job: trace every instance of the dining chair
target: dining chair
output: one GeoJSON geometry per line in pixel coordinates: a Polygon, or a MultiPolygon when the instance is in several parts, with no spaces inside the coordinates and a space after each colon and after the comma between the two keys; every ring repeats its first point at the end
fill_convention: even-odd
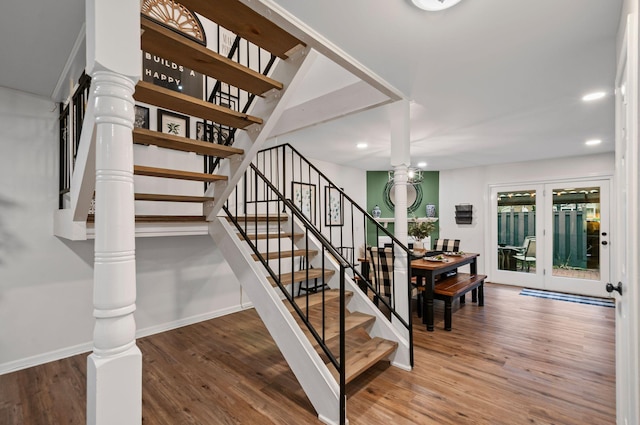
{"type": "Polygon", "coordinates": [[[520,262],[523,271],[526,266],[526,271],[529,272],[530,268],[530,262],[535,264],[536,260],[536,242],[535,238],[529,238],[525,239],[525,243],[526,247],[523,253],[519,254],[513,255],[513,258],[520,262]]]}
{"type": "Polygon", "coordinates": [[[373,277],[376,292],[386,297],[391,301],[392,293],[393,269],[393,263],[394,259],[393,252],[393,248],[386,247],[388,248],[369,247],[371,262],[371,274],[373,277]]]}
{"type": "Polygon", "coordinates": [[[434,246],[434,250],[438,251],[451,252],[458,252],[460,247],[460,240],[456,239],[437,239],[434,246]]]}

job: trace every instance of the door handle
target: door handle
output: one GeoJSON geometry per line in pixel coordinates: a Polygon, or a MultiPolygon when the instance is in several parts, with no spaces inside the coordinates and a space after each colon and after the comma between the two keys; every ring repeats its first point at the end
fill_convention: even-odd
{"type": "Polygon", "coordinates": [[[608,293],[612,293],[614,290],[618,292],[619,292],[620,295],[622,295],[622,284],[620,281],[617,286],[613,286],[613,284],[609,283],[606,284],[606,290],[608,293]]]}
{"type": "Polygon", "coordinates": [[[608,242],[606,241],[602,241],[601,244],[606,246],[607,244],[608,246],[608,242]]]}

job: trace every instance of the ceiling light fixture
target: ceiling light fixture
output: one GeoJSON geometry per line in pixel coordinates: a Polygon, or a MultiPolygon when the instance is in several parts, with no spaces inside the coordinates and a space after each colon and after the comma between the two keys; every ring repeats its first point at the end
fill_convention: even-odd
{"type": "Polygon", "coordinates": [[[428,166],[427,165],[427,163],[425,162],[420,162],[416,165],[421,168],[428,166]]]}
{"type": "Polygon", "coordinates": [[[451,7],[455,5],[461,1],[459,0],[411,0],[414,5],[421,9],[429,11],[438,11],[446,9],[451,7]]]}
{"type": "Polygon", "coordinates": [[[606,93],[607,92],[601,91],[600,92],[596,92],[590,93],[582,97],[583,101],[587,102],[600,99],[605,97],[606,93]]]}
{"type": "MultiPolygon", "coordinates": [[[[411,167],[407,169],[407,185],[413,185],[421,183],[423,180],[422,170],[417,168],[411,168],[411,167]]],[[[394,173],[394,171],[388,171],[388,181],[396,184],[394,173]]]]}
{"type": "Polygon", "coordinates": [[[359,149],[364,149],[368,147],[368,144],[366,143],[359,143],[355,146],[359,149]]]}
{"type": "Polygon", "coordinates": [[[591,139],[593,140],[588,140],[584,143],[589,146],[593,146],[601,144],[602,141],[599,139],[591,139]]]}

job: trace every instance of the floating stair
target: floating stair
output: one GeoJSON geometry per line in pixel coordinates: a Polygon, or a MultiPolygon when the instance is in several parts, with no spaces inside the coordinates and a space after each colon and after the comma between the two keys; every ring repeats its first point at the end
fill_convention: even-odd
{"type": "Polygon", "coordinates": [[[229,84],[255,94],[261,95],[272,89],[281,90],[284,85],[276,81],[223,56],[154,22],[145,16],[141,16],[141,25],[143,32],[141,39],[142,50],[162,57],[206,75],[214,75],[229,84]]]}
{"type": "Polygon", "coordinates": [[[153,194],[137,193],[134,195],[136,201],[151,201],[174,202],[199,203],[213,201],[214,197],[198,196],[174,195],[157,194],[153,194]]]}
{"type": "Polygon", "coordinates": [[[227,180],[227,176],[179,170],[160,168],[135,165],[134,168],[134,175],[157,177],[206,182],[211,182],[223,180],[227,180]]]}
{"type": "MultiPolygon", "coordinates": [[[[319,251],[315,250],[296,249],[294,250],[287,249],[279,252],[260,253],[261,257],[268,260],[281,258],[304,257],[311,257],[317,255],[319,251]]],[[[259,259],[256,254],[252,254],[253,259],[257,261],[259,259]]]]}
{"type": "Polygon", "coordinates": [[[253,124],[263,124],[262,119],[202,100],[143,81],[139,81],[136,86],[134,97],[137,101],[173,110],[187,115],[199,117],[214,122],[231,127],[243,129],[253,124]]]}
{"type": "Polygon", "coordinates": [[[140,128],[135,128],[133,132],[134,143],[145,145],[155,145],[163,148],[187,152],[193,152],[197,154],[213,156],[225,158],[235,155],[242,155],[244,151],[240,149],[208,142],[200,141],[183,137],[140,128]]]}

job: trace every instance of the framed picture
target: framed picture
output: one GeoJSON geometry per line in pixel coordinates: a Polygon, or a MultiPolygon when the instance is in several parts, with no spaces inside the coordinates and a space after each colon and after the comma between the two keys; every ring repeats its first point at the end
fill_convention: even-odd
{"type": "Polygon", "coordinates": [[[135,105],[135,109],[134,128],[140,128],[149,129],[149,108],[143,107],[144,106],[135,105]]]}
{"type": "Polygon", "coordinates": [[[311,223],[315,224],[315,190],[316,186],[312,184],[297,182],[292,182],[291,192],[293,196],[293,203],[311,223]]]}
{"type": "Polygon", "coordinates": [[[327,186],[325,188],[325,226],[344,226],[344,216],[343,197],[338,188],[327,186]]]}
{"type": "Polygon", "coordinates": [[[164,133],[184,137],[189,137],[189,117],[172,112],[158,109],[158,131],[164,133]]]}
{"type": "MultiPolygon", "coordinates": [[[[217,124],[207,123],[201,121],[196,123],[196,140],[207,141],[214,143],[225,144],[225,143],[229,136],[231,128],[227,127],[218,125],[217,124]]],[[[228,144],[232,144],[231,140],[228,144]]]]}

